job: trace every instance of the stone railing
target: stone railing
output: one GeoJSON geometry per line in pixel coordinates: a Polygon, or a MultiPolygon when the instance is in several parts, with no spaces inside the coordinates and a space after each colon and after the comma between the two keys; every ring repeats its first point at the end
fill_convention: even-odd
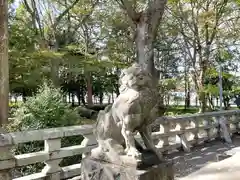
{"type": "MultiPolygon", "coordinates": [[[[12,179],[17,180],[38,180],[47,179],[52,180],[67,179],[79,176],[81,172],[81,164],[77,164],[65,167],[61,167],[59,165],[63,158],[78,155],[86,156],[89,151],[98,145],[93,135],[93,125],[84,125],[82,126],[75,126],[49,129],[45,129],[33,131],[19,132],[4,134],[0,134],[0,180],[8,180],[12,179]],[[33,142],[36,141],[44,141],[44,150],[38,152],[16,155],[11,154],[11,149],[18,144],[29,142],[33,142]],[[16,168],[37,163],[39,162],[44,162],[45,166],[41,172],[23,177],[15,178],[13,176],[12,170],[16,168]],[[62,137],[78,136],[80,135],[84,137],[82,144],[68,147],[62,147],[61,144],[62,137]]],[[[182,148],[186,151],[190,151],[191,146],[216,139],[220,135],[218,119],[225,116],[229,130],[231,134],[238,132],[240,120],[240,110],[234,111],[212,112],[208,113],[174,117],[161,117],[156,120],[154,124],[160,126],[159,131],[152,134],[157,147],[163,152],[170,152],[177,149],[182,148]]],[[[136,137],[141,144],[141,139],[138,134],[136,137]]]]}
{"type": "Polygon", "coordinates": [[[82,126],[74,126],[58,128],[46,129],[31,131],[21,132],[17,132],[5,134],[0,135],[0,180],[14,179],[13,177],[7,177],[12,175],[12,173],[9,173],[11,169],[18,167],[34,164],[40,162],[44,162],[45,166],[42,171],[42,172],[23,177],[17,178],[14,180],[36,180],[45,179],[54,180],[67,179],[76,176],[80,174],[80,164],[73,165],[65,167],[60,167],[59,164],[63,158],[81,154],[86,155],[93,148],[97,146],[97,143],[93,135],[93,125],[84,125],[82,126]],[[22,143],[31,142],[35,141],[44,141],[44,150],[39,152],[17,155],[13,156],[10,151],[14,146],[22,143]],[[64,137],[77,136],[79,135],[84,137],[82,144],[68,147],[61,147],[61,139],[64,137]],[[6,177],[2,177],[5,175],[6,177]]]}

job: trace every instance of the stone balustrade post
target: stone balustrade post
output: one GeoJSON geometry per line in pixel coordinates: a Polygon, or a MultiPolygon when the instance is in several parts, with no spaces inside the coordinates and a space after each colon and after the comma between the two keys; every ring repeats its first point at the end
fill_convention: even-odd
{"type": "Polygon", "coordinates": [[[61,138],[56,138],[58,139],[51,139],[45,140],[44,144],[45,148],[44,151],[48,152],[49,154],[49,160],[45,161],[45,166],[41,173],[43,173],[47,175],[47,179],[50,180],[59,180],[60,178],[61,167],[59,165],[62,160],[63,159],[53,159],[51,158],[51,154],[55,151],[56,151],[60,150],[61,146],[61,138]]]}
{"type": "Polygon", "coordinates": [[[240,123],[240,112],[236,113],[235,112],[236,120],[237,121],[240,123]]]}
{"type": "Polygon", "coordinates": [[[233,133],[232,135],[231,129],[231,125],[233,125],[232,116],[234,115],[230,114],[232,115],[225,115],[227,129],[229,133],[230,137],[232,137],[233,133]]]}
{"type": "Polygon", "coordinates": [[[168,134],[170,130],[170,121],[167,119],[165,119],[163,123],[163,125],[162,123],[164,130],[163,128],[163,132],[165,135],[163,139],[163,148],[169,146],[169,138],[168,134]]]}
{"type": "Polygon", "coordinates": [[[207,134],[207,138],[209,138],[205,141],[207,142],[211,140],[212,139],[211,134],[211,129],[213,129],[209,127],[213,124],[213,118],[215,117],[211,117],[211,119],[206,121],[206,125],[208,128],[206,130],[207,134]]]}
{"type": "MultiPolygon", "coordinates": [[[[84,138],[81,144],[82,146],[87,148],[91,148],[96,145],[97,145],[97,142],[95,136],[92,134],[86,134],[88,135],[84,135],[83,134],[84,138]]],[[[91,152],[91,150],[86,153],[83,153],[82,155],[82,159],[83,158],[90,154],[91,152]]]]}
{"type": "Polygon", "coordinates": [[[239,127],[240,123],[240,115],[238,113],[234,113],[232,116],[232,120],[234,125],[235,125],[237,133],[239,133],[240,131],[239,132],[240,126],[239,127]]]}
{"type": "Polygon", "coordinates": [[[15,161],[12,154],[11,150],[12,148],[12,140],[10,136],[6,134],[2,133],[3,131],[0,130],[0,180],[11,180],[13,179],[11,171],[12,166],[13,167],[15,167],[15,161]]]}
{"type": "Polygon", "coordinates": [[[238,114],[235,114],[236,118],[236,121],[238,122],[237,125],[238,131],[240,134],[240,113],[236,113],[238,114]]]}
{"type": "Polygon", "coordinates": [[[225,115],[221,115],[219,118],[219,131],[220,137],[223,137],[226,142],[230,144],[232,144],[231,135],[230,137],[229,129],[227,121],[228,121],[225,115]]]}
{"type": "Polygon", "coordinates": [[[179,139],[181,144],[182,144],[182,147],[185,152],[190,152],[190,145],[187,140],[185,133],[186,126],[186,122],[185,121],[181,121],[180,124],[180,129],[182,132],[181,134],[177,135],[176,134],[176,139],[179,139]]]}
{"type": "Polygon", "coordinates": [[[201,143],[199,141],[199,133],[200,119],[199,120],[196,116],[196,118],[194,118],[192,122],[193,122],[195,128],[194,135],[194,140],[196,141],[196,145],[197,144],[201,143]]]}

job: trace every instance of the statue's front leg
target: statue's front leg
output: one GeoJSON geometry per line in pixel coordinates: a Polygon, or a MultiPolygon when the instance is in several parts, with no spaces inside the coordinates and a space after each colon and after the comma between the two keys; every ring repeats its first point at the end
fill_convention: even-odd
{"type": "Polygon", "coordinates": [[[125,141],[126,147],[125,151],[128,156],[133,156],[131,157],[139,158],[141,157],[141,153],[137,150],[135,143],[134,135],[133,130],[133,126],[131,126],[131,120],[130,116],[127,116],[123,122],[122,128],[121,132],[123,136],[125,141]]]}
{"type": "Polygon", "coordinates": [[[159,160],[162,160],[162,155],[160,151],[158,151],[158,150],[155,146],[153,140],[151,136],[151,133],[150,126],[144,126],[140,129],[139,133],[140,131],[140,135],[141,135],[143,140],[146,147],[146,148],[151,150],[158,156],[159,160]]]}

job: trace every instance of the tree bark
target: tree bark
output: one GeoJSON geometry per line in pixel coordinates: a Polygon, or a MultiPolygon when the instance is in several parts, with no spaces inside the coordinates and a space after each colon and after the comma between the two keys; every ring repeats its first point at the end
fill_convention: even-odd
{"type": "MultiPolygon", "coordinates": [[[[59,87],[60,86],[59,79],[59,59],[55,58],[53,60],[52,58],[50,62],[51,72],[51,78],[53,83],[55,87],[59,87]]],[[[54,37],[55,41],[54,39],[54,45],[52,50],[55,52],[58,52],[58,48],[59,48],[57,37],[54,37]]]]}
{"type": "Polygon", "coordinates": [[[4,124],[8,124],[8,110],[9,96],[8,98],[9,92],[9,79],[8,50],[8,4],[7,0],[1,0],[0,3],[0,127],[4,124]]]}
{"type": "Polygon", "coordinates": [[[199,113],[203,113],[205,112],[207,107],[206,94],[204,90],[204,75],[206,71],[204,69],[200,69],[202,70],[201,72],[200,79],[198,87],[199,87],[198,92],[199,96],[199,100],[200,104],[199,113]]]}
{"type": "Polygon", "coordinates": [[[209,95],[208,98],[209,103],[211,110],[215,110],[215,105],[214,107],[213,99],[212,95],[209,95]]]}
{"type": "Polygon", "coordinates": [[[153,39],[148,38],[151,36],[155,36],[153,34],[149,34],[152,32],[148,32],[147,27],[151,25],[146,22],[148,21],[146,15],[142,14],[138,21],[136,23],[136,36],[135,40],[136,48],[137,60],[140,64],[144,65],[144,67],[148,69],[148,70],[154,78],[159,78],[155,76],[157,75],[154,63],[154,52],[153,39]],[[147,36],[146,34],[147,32],[147,36]]]}
{"type": "Polygon", "coordinates": [[[93,105],[93,101],[92,96],[93,95],[92,88],[92,77],[90,72],[87,72],[86,74],[87,88],[87,104],[89,105],[93,105]]]}
{"type": "Polygon", "coordinates": [[[71,103],[73,108],[75,105],[75,98],[74,100],[75,95],[73,91],[71,94],[71,103]]]}
{"type": "Polygon", "coordinates": [[[154,42],[156,39],[157,31],[164,12],[165,6],[167,2],[167,0],[155,0],[148,2],[148,6],[145,11],[137,12],[136,9],[136,1],[131,2],[127,0],[116,0],[125,11],[128,15],[134,25],[135,36],[134,41],[135,41],[136,49],[137,61],[149,70],[155,80],[158,80],[158,73],[155,67],[154,60],[154,42]]]}

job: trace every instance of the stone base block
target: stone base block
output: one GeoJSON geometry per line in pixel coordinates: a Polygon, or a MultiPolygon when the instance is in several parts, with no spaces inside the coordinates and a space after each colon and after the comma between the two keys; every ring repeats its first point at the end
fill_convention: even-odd
{"type": "Polygon", "coordinates": [[[174,175],[173,164],[171,163],[164,163],[162,164],[156,165],[149,168],[145,170],[138,170],[137,173],[138,173],[135,179],[140,180],[174,180],[174,175]]]}
{"type": "Polygon", "coordinates": [[[174,180],[174,176],[173,163],[171,162],[163,162],[153,166],[145,167],[142,169],[137,168],[137,166],[126,165],[116,164],[119,162],[113,163],[111,163],[98,160],[90,158],[91,157],[87,157],[82,160],[81,167],[82,176],[81,180],[174,180]]]}

